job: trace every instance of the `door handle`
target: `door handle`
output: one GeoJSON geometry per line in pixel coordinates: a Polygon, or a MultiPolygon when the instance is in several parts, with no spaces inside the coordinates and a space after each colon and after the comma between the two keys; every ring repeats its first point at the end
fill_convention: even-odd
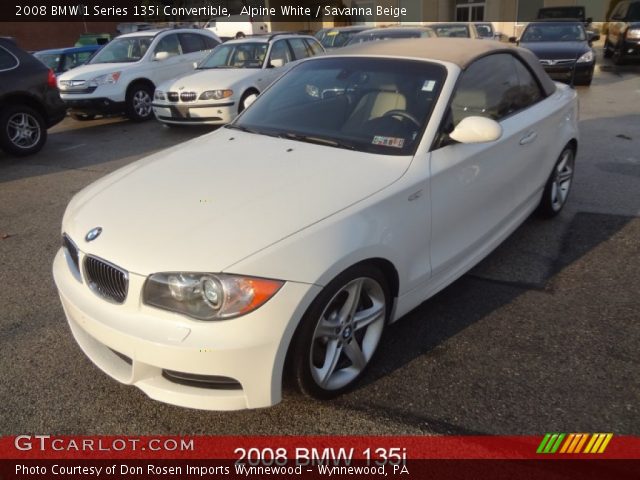
{"type": "Polygon", "coordinates": [[[525,145],[531,143],[536,140],[538,134],[534,131],[530,132],[528,132],[525,136],[520,139],[520,145],[525,145]]]}

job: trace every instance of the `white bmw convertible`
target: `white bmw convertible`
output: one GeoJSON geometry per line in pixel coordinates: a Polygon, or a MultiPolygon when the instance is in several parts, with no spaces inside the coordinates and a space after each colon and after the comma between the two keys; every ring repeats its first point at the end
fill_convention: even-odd
{"type": "Polygon", "coordinates": [[[221,410],[266,407],[281,401],[283,373],[288,371],[302,391],[316,398],[331,398],[354,386],[371,362],[385,328],[469,270],[498,245],[534,211],[553,217],[564,207],[571,186],[578,141],[576,91],[552,82],[531,52],[490,41],[455,39],[417,39],[370,43],[303,60],[269,88],[229,126],[133,163],[107,176],[79,192],[68,205],[62,224],[63,246],[54,260],[54,277],[72,333],[83,351],[99,368],[120,382],[137,386],[154,399],[186,407],[221,410]]]}

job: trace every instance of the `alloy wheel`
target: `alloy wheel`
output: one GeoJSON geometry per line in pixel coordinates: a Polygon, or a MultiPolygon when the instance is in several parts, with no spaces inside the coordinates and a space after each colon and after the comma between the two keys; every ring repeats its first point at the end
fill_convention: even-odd
{"type": "Polygon", "coordinates": [[[570,149],[566,149],[556,166],[553,182],[551,188],[551,205],[554,211],[559,211],[564,205],[569,193],[572,181],[574,169],[574,154],[570,149]]]}
{"type": "Polygon", "coordinates": [[[41,133],[40,125],[35,117],[29,113],[23,112],[17,112],[10,116],[6,125],[8,139],[15,146],[22,149],[28,149],[34,147],[40,141],[41,133]]]}
{"type": "Polygon", "coordinates": [[[320,316],[313,334],[309,354],[310,370],[314,381],[323,390],[338,390],[348,385],[358,377],[368,364],[372,357],[380,340],[384,326],[387,309],[385,293],[381,285],[374,278],[360,277],[350,281],[336,292],[320,316]]]}
{"type": "Polygon", "coordinates": [[[133,109],[137,115],[141,118],[145,118],[151,115],[152,109],[152,100],[150,94],[145,90],[139,90],[134,93],[132,98],[133,104],[133,109]]]}

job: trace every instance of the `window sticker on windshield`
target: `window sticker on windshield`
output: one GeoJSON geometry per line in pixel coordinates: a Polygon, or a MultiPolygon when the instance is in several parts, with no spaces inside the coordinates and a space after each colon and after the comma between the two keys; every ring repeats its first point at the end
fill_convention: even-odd
{"type": "Polygon", "coordinates": [[[331,31],[326,34],[328,36],[335,36],[339,34],[339,31],[335,30],[333,31],[331,31]]]}
{"type": "Polygon", "coordinates": [[[404,139],[395,137],[378,136],[374,136],[372,144],[376,145],[380,145],[390,147],[399,148],[403,148],[404,144],[404,139]]]}
{"type": "Polygon", "coordinates": [[[423,85],[422,90],[423,91],[432,92],[434,89],[436,85],[436,81],[432,80],[426,80],[423,85]]]}

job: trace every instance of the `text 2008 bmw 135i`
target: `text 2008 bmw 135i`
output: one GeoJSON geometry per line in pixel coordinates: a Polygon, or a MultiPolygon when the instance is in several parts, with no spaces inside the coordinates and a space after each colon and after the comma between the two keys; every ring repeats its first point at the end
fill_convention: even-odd
{"type": "Polygon", "coordinates": [[[54,277],[70,327],[81,348],[98,367],[120,382],[136,385],[154,399],[188,407],[219,410],[264,407],[280,402],[283,372],[288,371],[302,391],[317,398],[331,398],[353,386],[371,361],[386,325],[396,320],[462,275],[490,252],[535,210],[552,217],[563,208],[571,185],[578,139],[576,91],[552,82],[529,51],[492,42],[457,39],[420,39],[376,42],[305,60],[272,85],[232,125],[143,159],[105,177],[78,193],[68,206],[62,224],[63,246],[54,260],[54,277]]]}

